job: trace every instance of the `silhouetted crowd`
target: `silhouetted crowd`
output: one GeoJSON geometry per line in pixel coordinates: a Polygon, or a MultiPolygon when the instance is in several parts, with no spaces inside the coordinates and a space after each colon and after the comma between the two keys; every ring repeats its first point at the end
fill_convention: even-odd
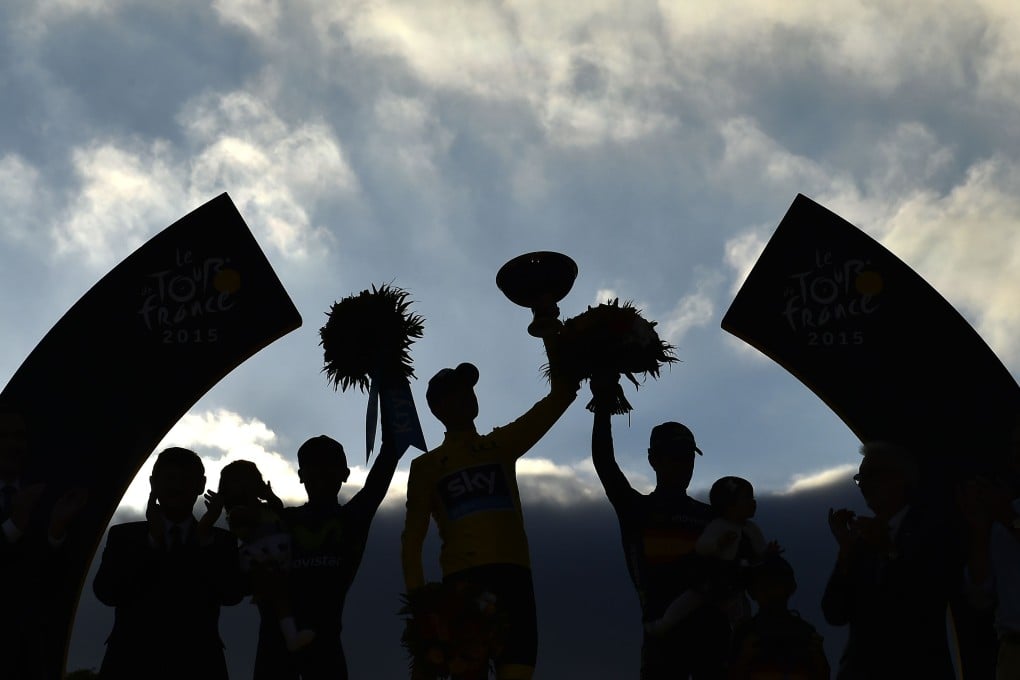
{"type": "MultiPolygon", "coordinates": [[[[839,550],[820,605],[827,623],[848,628],[845,650],[830,666],[818,630],[789,607],[798,582],[778,540],[755,521],[756,501],[751,481],[728,475],[712,483],[707,504],[687,495],[700,448],[691,430],[679,422],[664,422],[651,429],[647,457],[656,485],[649,494],[634,490],[616,461],[611,426],[618,376],[591,379],[593,422],[591,449],[594,467],[618,519],[623,553],[641,608],[641,680],[786,678],[851,680],[897,678],[1020,678],[1020,427],[995,466],[953,480],[951,502],[927,494],[923,453],[894,442],[864,442],[855,481],[871,515],[830,508],[827,521],[839,550]]],[[[288,680],[348,677],[340,629],[345,599],[360,562],[374,515],[385,495],[400,457],[384,426],[383,443],[362,489],[343,505],[337,497],[350,472],[343,446],[327,436],[312,437],[297,450],[298,474],[309,499],[298,507],[285,507],[253,462],[237,461],[224,468],[214,491],[208,485],[201,457],[184,448],[160,451],[149,479],[151,492],[144,520],[111,526],[92,588],[115,613],[99,678],[227,678],[218,624],[220,609],[250,596],[261,613],[254,678],[288,680]],[[199,518],[192,513],[200,498],[206,507],[199,518]]],[[[483,435],[476,430],[478,369],[466,363],[439,371],[428,383],[428,407],[447,429],[443,443],[412,460],[402,545],[403,572],[409,596],[426,587],[421,548],[431,521],[440,531],[443,584],[470,584],[484,590],[505,619],[505,633],[497,649],[482,649],[448,674],[456,680],[481,680],[493,669],[500,680],[532,679],[538,656],[534,590],[514,463],[537,443],[574,401],[580,384],[552,376],[549,393],[518,419],[483,435]]],[[[7,602],[46,597],[39,584],[58,557],[64,535],[85,498],[67,493],[45,519],[32,517],[40,486],[19,476],[29,437],[17,415],[0,414],[0,555],[5,583],[22,585],[4,592],[7,602]]],[[[16,622],[0,616],[3,655],[15,678],[35,677],[19,660],[43,652],[46,618],[16,622]]]]}

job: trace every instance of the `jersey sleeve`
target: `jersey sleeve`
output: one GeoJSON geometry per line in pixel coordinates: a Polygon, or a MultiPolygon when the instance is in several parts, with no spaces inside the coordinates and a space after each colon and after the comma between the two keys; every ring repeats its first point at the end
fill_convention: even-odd
{"type": "Polygon", "coordinates": [[[430,519],[430,503],[432,484],[431,477],[428,473],[428,468],[420,457],[412,461],[407,486],[407,496],[404,529],[401,536],[401,551],[402,567],[407,593],[425,584],[422,560],[422,550],[430,519]]]}
{"type": "Polygon", "coordinates": [[[508,456],[513,459],[521,457],[537,443],[551,428],[576,398],[576,391],[561,383],[554,382],[551,392],[538,402],[519,418],[503,427],[495,428],[489,436],[499,443],[500,450],[507,452],[508,456]]]}

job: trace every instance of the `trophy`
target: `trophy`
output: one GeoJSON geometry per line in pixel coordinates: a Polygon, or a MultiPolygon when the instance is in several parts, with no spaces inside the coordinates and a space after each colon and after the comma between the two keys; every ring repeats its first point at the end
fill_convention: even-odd
{"type": "Polygon", "coordinates": [[[540,251],[521,255],[505,263],[499,270],[496,277],[497,286],[511,302],[533,310],[533,320],[528,327],[529,335],[542,338],[557,334],[562,326],[557,303],[564,298],[571,289],[578,272],[577,264],[569,257],[558,252],[540,251]]]}

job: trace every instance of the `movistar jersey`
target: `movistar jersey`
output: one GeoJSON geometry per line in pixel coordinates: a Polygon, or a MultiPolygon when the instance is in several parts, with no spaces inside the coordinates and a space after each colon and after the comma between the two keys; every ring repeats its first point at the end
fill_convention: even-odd
{"type": "Polygon", "coordinates": [[[577,391],[554,384],[552,391],[517,420],[486,435],[470,432],[448,433],[440,446],[412,460],[408,484],[405,528],[402,538],[402,557],[405,580],[408,591],[423,585],[422,547],[431,517],[436,521],[442,545],[440,559],[443,575],[486,564],[512,564],[531,567],[515,471],[516,460],[528,451],[552,426],[575,398],[577,391]]]}

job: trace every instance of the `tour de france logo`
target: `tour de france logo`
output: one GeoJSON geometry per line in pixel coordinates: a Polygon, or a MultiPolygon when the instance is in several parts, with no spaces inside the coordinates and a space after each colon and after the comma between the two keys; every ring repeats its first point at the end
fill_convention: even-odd
{"type": "Polygon", "coordinates": [[[242,284],[241,273],[230,265],[230,259],[225,257],[196,258],[190,250],[176,249],[171,267],[148,274],[141,285],[142,302],[138,310],[138,316],[147,330],[158,335],[162,344],[185,344],[214,343],[220,340],[220,323],[235,307],[242,284]]]}
{"type": "Polygon", "coordinates": [[[884,283],[881,273],[865,259],[834,257],[831,251],[815,251],[812,266],[805,270],[790,275],[784,291],[785,302],[782,315],[790,331],[805,337],[808,345],[822,347],[862,345],[866,342],[865,331],[857,325],[879,309],[884,283]]]}

